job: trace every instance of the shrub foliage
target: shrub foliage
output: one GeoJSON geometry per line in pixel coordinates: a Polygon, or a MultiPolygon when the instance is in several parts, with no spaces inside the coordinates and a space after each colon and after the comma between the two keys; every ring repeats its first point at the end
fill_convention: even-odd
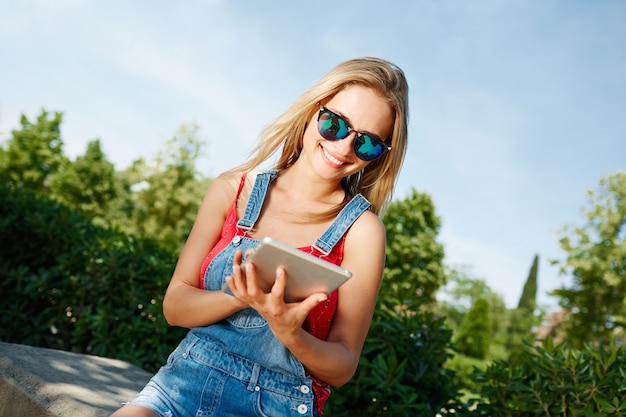
{"type": "Polygon", "coordinates": [[[554,344],[551,339],[546,339],[541,346],[529,347],[512,361],[495,361],[484,371],[477,371],[473,377],[479,385],[479,399],[475,400],[475,407],[471,413],[461,413],[457,415],[522,417],[529,416],[575,417],[626,416],[626,352],[623,346],[617,346],[612,342],[606,346],[596,346],[589,344],[580,350],[568,348],[565,344],[554,344]]]}
{"type": "Polygon", "coordinates": [[[149,370],[155,370],[164,360],[183,335],[183,329],[169,327],[162,316],[162,298],[177,258],[161,249],[155,241],[131,236],[112,230],[97,227],[81,213],[29,191],[2,185],[0,189],[0,240],[3,246],[0,258],[0,289],[4,298],[0,316],[0,340],[91,354],[125,360],[149,370]]]}
{"type": "Polygon", "coordinates": [[[447,347],[450,341],[451,333],[441,320],[430,313],[422,312],[412,316],[401,313],[396,313],[391,309],[379,309],[373,320],[356,375],[346,386],[334,390],[327,407],[329,415],[333,417],[347,416],[434,416],[439,410],[457,397],[459,388],[453,372],[447,371],[443,366],[449,356],[447,347]]]}

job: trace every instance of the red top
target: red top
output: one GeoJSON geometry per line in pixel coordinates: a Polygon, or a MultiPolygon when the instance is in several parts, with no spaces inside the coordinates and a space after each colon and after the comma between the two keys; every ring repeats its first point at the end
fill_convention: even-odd
{"type": "MultiPolygon", "coordinates": [[[[237,212],[237,201],[245,182],[246,176],[245,172],[242,176],[238,191],[226,217],[221,233],[221,237],[208,254],[202,264],[200,272],[200,288],[204,288],[204,277],[207,269],[213,258],[229,244],[235,236],[246,236],[246,231],[236,227],[238,221],[237,212]]],[[[338,300],[338,289],[330,294],[325,302],[321,303],[313,309],[303,324],[303,328],[318,339],[327,340],[328,335],[337,306],[338,300]]],[[[345,235],[332,249],[330,253],[325,256],[312,246],[297,248],[299,249],[337,265],[341,264],[343,258],[343,254],[345,235]]],[[[315,395],[317,409],[321,416],[324,405],[330,394],[330,389],[328,384],[313,378],[313,387],[315,395]]]]}

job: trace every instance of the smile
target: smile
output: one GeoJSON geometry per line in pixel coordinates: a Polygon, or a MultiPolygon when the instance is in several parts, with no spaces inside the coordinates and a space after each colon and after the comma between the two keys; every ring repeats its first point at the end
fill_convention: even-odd
{"type": "Polygon", "coordinates": [[[337,165],[341,165],[345,164],[343,162],[338,160],[331,155],[326,151],[324,147],[322,147],[323,155],[324,153],[325,157],[333,163],[337,165]]]}

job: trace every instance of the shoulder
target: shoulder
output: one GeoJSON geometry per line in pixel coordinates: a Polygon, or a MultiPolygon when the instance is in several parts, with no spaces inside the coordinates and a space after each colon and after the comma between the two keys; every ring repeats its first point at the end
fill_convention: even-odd
{"type": "Polygon", "coordinates": [[[207,193],[212,198],[225,198],[231,201],[237,194],[240,188],[240,185],[246,174],[243,172],[225,172],[214,178],[209,187],[207,193]]]}
{"type": "Polygon", "coordinates": [[[213,180],[211,184],[211,188],[215,188],[223,190],[237,190],[240,183],[246,174],[245,172],[226,172],[219,175],[213,180]]]}
{"type": "Polygon", "coordinates": [[[364,246],[364,241],[373,251],[378,251],[382,248],[384,252],[386,237],[386,232],[383,224],[380,218],[370,210],[366,210],[354,223],[346,235],[346,241],[345,246],[347,252],[358,251],[362,251],[364,246]]]}
{"type": "Polygon", "coordinates": [[[234,201],[236,201],[237,214],[241,217],[257,177],[261,172],[228,171],[219,175],[213,181],[205,197],[205,200],[216,200],[225,210],[229,210],[234,201]]]}
{"type": "Polygon", "coordinates": [[[243,171],[228,171],[221,174],[213,180],[213,184],[220,189],[229,190],[236,193],[239,189],[247,184],[253,184],[259,174],[269,174],[269,172],[265,171],[258,172],[254,171],[247,172],[243,171]]]}
{"type": "Polygon", "coordinates": [[[203,198],[199,211],[206,215],[207,211],[211,211],[217,216],[219,212],[224,216],[229,209],[237,195],[242,176],[242,173],[229,172],[221,174],[212,180],[203,198]]]}
{"type": "Polygon", "coordinates": [[[365,210],[359,217],[355,222],[353,226],[353,232],[359,235],[363,234],[367,235],[371,233],[379,234],[380,233],[384,234],[385,230],[384,226],[380,218],[376,214],[369,210],[365,210]]]}

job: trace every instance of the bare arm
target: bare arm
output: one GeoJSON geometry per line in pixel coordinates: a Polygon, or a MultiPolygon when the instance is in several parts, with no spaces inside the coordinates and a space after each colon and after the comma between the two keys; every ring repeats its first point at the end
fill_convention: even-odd
{"type": "Polygon", "coordinates": [[[339,386],[349,381],[356,370],[361,352],[371,321],[383,272],[385,253],[385,233],[383,225],[373,213],[367,211],[352,227],[347,235],[342,266],[353,272],[353,277],[339,288],[338,306],[327,341],[319,340],[302,329],[302,324],[309,313],[326,295],[316,293],[300,303],[285,304],[283,300],[284,286],[287,278],[281,269],[270,294],[263,294],[256,284],[254,274],[249,271],[247,280],[235,266],[235,275],[227,279],[235,295],[254,308],[267,320],[274,334],[303,364],[312,375],[332,385],[339,386]]]}
{"type": "Polygon", "coordinates": [[[226,294],[222,291],[208,291],[200,288],[199,275],[202,262],[219,237],[226,216],[236,194],[239,177],[230,174],[217,177],[210,186],[200,206],[196,220],[182,251],[164,298],[163,306],[165,318],[169,324],[184,327],[204,326],[219,321],[246,306],[242,302],[226,294]]]}

